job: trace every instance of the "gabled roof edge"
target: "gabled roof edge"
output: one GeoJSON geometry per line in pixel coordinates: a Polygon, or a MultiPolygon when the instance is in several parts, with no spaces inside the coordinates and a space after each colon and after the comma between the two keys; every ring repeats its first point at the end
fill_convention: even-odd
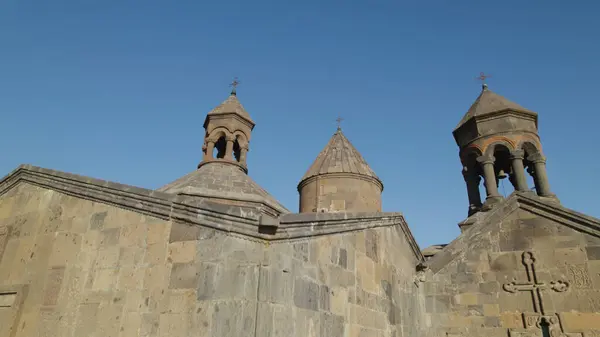
{"type": "Polygon", "coordinates": [[[455,246],[462,242],[468,241],[474,236],[482,233],[485,228],[492,226],[518,209],[522,209],[542,217],[549,219],[573,229],[600,238],[600,219],[589,216],[565,207],[560,204],[543,200],[539,197],[520,192],[513,192],[513,194],[500,205],[487,214],[473,225],[466,231],[462,233],[433,257],[427,263],[434,274],[438,272],[455,259],[465,250],[463,249],[452,250],[455,246]],[[483,223],[483,228],[477,225],[483,223]]]}
{"type": "Polygon", "coordinates": [[[399,225],[417,258],[423,260],[422,254],[401,213],[349,213],[343,216],[332,214],[329,220],[319,213],[312,221],[303,214],[284,214],[278,218],[265,217],[260,208],[241,206],[232,206],[216,203],[200,198],[191,200],[187,197],[83,176],[29,165],[22,165],[0,180],[0,196],[18,184],[23,182],[79,198],[103,203],[163,219],[208,227],[246,238],[261,241],[276,241],[297,239],[362,230],[370,228],[399,225]],[[275,233],[266,233],[260,230],[263,225],[277,228],[275,233]]]}

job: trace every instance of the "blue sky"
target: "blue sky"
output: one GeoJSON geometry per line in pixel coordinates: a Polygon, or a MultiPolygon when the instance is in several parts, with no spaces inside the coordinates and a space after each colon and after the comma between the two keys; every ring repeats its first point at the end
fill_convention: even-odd
{"type": "Polygon", "coordinates": [[[420,246],[450,242],[459,232],[457,223],[466,217],[467,199],[457,147],[450,133],[481,90],[475,78],[482,71],[492,75],[488,82],[492,90],[540,114],[539,125],[552,189],[567,207],[598,217],[599,171],[597,85],[600,76],[599,3],[595,1],[255,1],[25,1],[7,0],[0,2],[0,84],[1,144],[0,172],[7,174],[22,162],[148,188],[156,188],[194,170],[200,159],[205,114],[227,97],[233,76],[241,78],[238,96],[256,122],[248,162],[251,176],[294,212],[298,208],[297,182],[334,132],[336,116],[342,115],[344,132],[384,182],[383,210],[403,212],[420,246]]]}

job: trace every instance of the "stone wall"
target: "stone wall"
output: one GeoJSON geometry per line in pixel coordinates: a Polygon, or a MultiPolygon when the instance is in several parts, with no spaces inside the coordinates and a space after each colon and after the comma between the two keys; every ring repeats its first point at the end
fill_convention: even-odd
{"type": "Polygon", "coordinates": [[[106,205],[72,197],[26,184],[21,184],[0,197],[0,244],[0,296],[0,318],[1,336],[158,336],[158,331],[169,324],[167,309],[181,305],[181,294],[168,289],[169,277],[168,259],[173,259],[173,253],[168,245],[170,226],[168,222],[106,205]],[[7,294],[16,293],[16,300],[12,300],[7,294]]]}
{"type": "Polygon", "coordinates": [[[104,336],[207,336],[222,337],[246,335],[251,336],[419,336],[425,304],[414,281],[414,266],[418,261],[400,226],[375,227],[367,230],[273,242],[236,235],[206,227],[164,220],[22,183],[0,196],[0,328],[0,336],[104,336]]]}
{"type": "Polygon", "coordinates": [[[323,209],[326,212],[345,211],[350,212],[372,212],[381,211],[381,186],[376,184],[369,179],[360,179],[355,176],[347,177],[343,176],[323,176],[315,177],[302,184],[300,190],[300,213],[313,212],[321,212],[323,209]]]}
{"type": "Polygon", "coordinates": [[[273,336],[349,336],[353,337],[420,336],[424,304],[414,281],[416,260],[398,227],[384,227],[340,235],[326,236],[300,241],[277,243],[270,247],[269,260],[261,267],[260,296],[261,315],[258,336],[270,336],[265,331],[273,331],[273,336]]]}
{"type": "Polygon", "coordinates": [[[503,219],[475,225],[430,261],[433,270],[424,285],[426,290],[426,307],[430,322],[438,328],[431,331],[434,336],[460,335],[465,336],[542,336],[544,328],[553,336],[594,336],[600,334],[600,239],[570,228],[546,217],[541,217],[528,211],[518,208],[503,219]],[[531,292],[534,283],[541,294],[531,292]]]}

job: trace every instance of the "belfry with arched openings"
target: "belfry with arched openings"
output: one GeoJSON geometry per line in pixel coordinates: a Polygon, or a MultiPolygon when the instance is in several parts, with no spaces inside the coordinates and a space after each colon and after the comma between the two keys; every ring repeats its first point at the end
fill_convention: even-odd
{"type": "Polygon", "coordinates": [[[508,177],[515,191],[533,193],[527,182],[527,173],[532,177],[535,185],[535,192],[538,196],[552,200],[557,200],[555,196],[551,191],[546,172],[545,161],[538,132],[538,114],[520,106],[493,92],[484,84],[480,95],[472,105],[453,132],[454,137],[460,149],[460,157],[463,167],[463,175],[467,186],[469,205],[469,216],[481,211],[487,211],[504,198],[498,191],[499,180],[508,177]],[[483,179],[486,193],[483,201],[480,194],[479,185],[483,179]]]}

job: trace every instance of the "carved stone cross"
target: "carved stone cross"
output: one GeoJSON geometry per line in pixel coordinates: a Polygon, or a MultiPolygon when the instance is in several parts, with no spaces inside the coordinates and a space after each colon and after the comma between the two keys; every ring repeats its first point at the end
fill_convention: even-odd
{"type": "MultiPolygon", "coordinates": [[[[538,281],[535,266],[535,258],[532,252],[527,251],[522,254],[522,262],[526,268],[527,276],[527,282],[518,282],[514,278],[513,282],[504,284],[503,289],[508,292],[513,293],[520,291],[527,291],[531,293],[533,303],[534,311],[542,315],[545,315],[543,304],[542,293],[540,292],[548,288],[548,284],[538,281]]],[[[559,280],[557,281],[551,281],[549,287],[553,290],[559,292],[563,292],[569,289],[569,283],[564,281],[559,280]]]]}
{"type": "Polygon", "coordinates": [[[523,324],[523,329],[509,329],[508,333],[510,337],[518,337],[533,336],[531,328],[536,328],[541,329],[542,337],[574,337],[576,336],[581,337],[581,334],[568,334],[563,331],[560,322],[560,315],[556,314],[546,314],[543,303],[542,290],[551,289],[557,292],[563,292],[569,290],[569,283],[561,280],[556,281],[552,281],[548,284],[539,280],[535,268],[535,258],[533,252],[529,251],[525,251],[522,255],[522,262],[525,267],[527,275],[527,281],[519,282],[515,279],[511,282],[503,285],[503,289],[510,293],[516,293],[522,291],[530,292],[532,298],[534,313],[522,312],[523,324]]]}

